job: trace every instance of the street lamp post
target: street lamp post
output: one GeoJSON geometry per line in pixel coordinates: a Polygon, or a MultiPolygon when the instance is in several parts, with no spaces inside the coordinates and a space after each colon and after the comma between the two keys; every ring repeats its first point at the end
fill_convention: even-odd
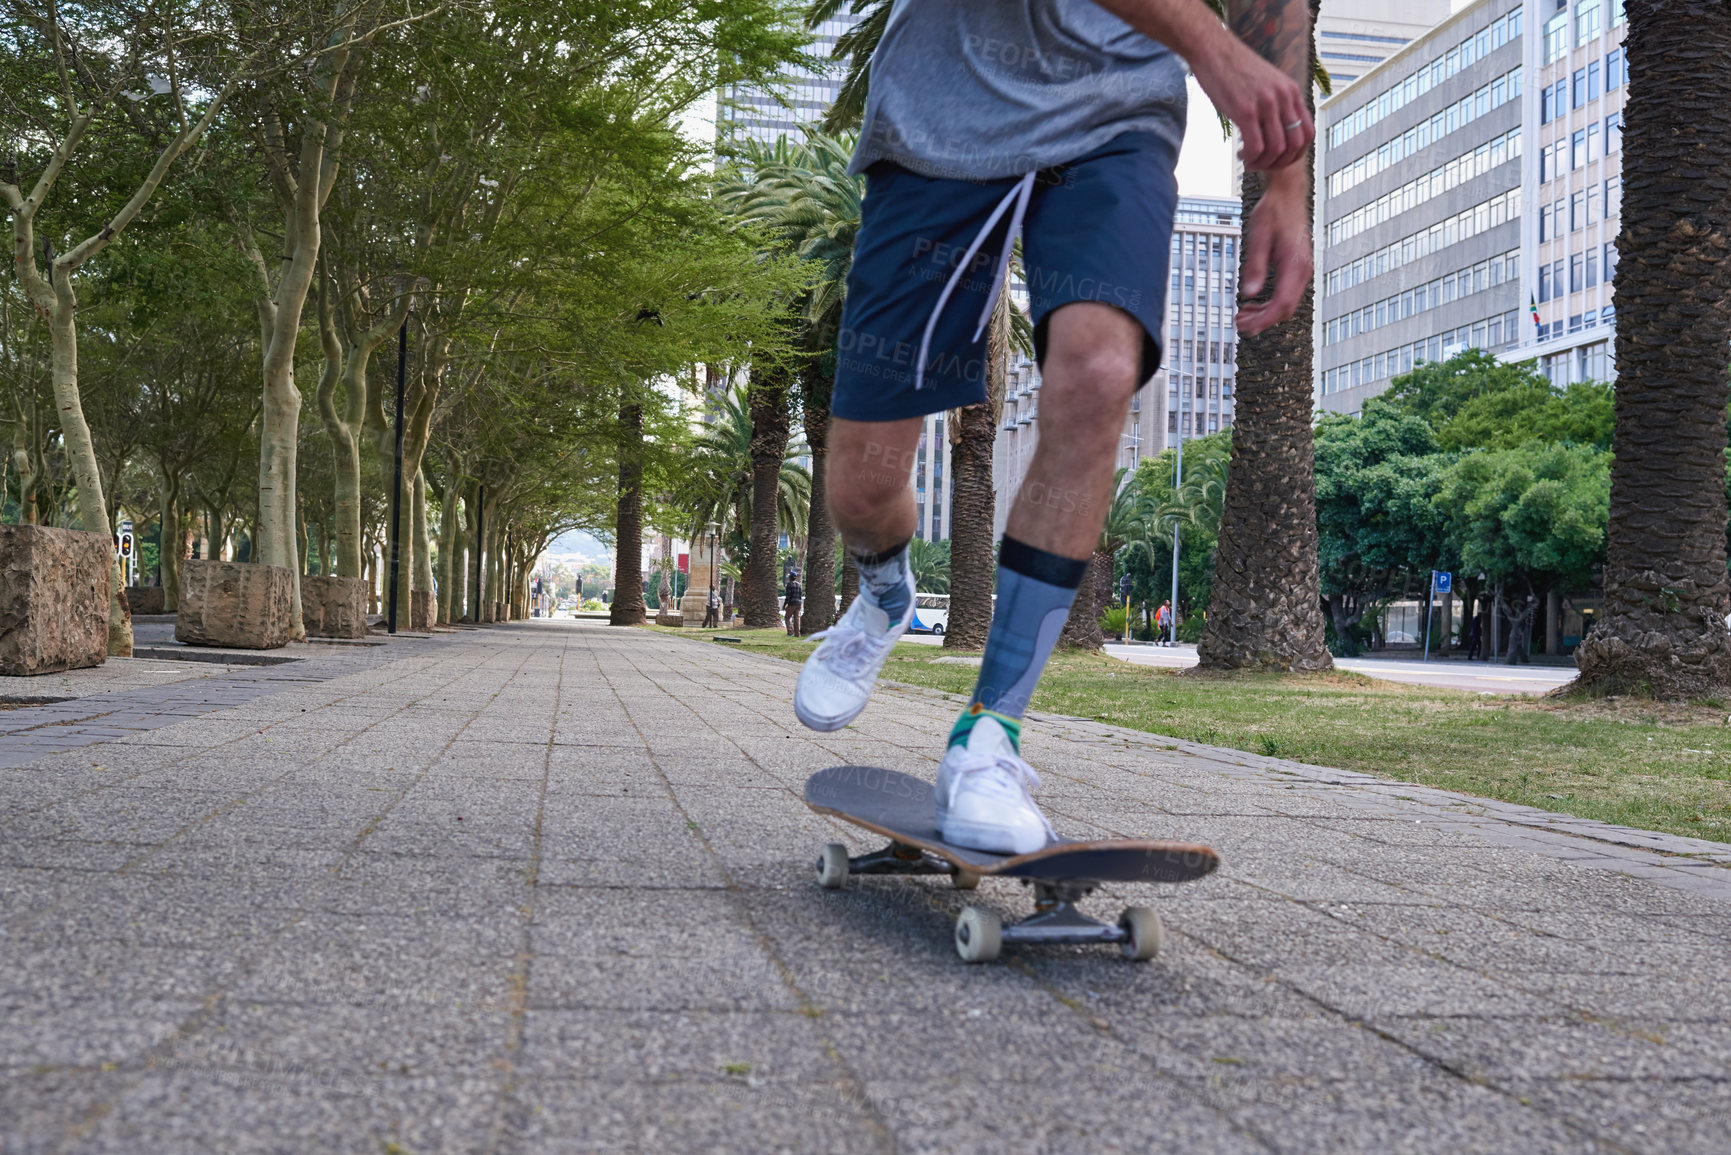
{"type": "Polygon", "coordinates": [[[708,596],[706,598],[706,615],[711,612],[710,607],[715,606],[717,628],[720,628],[718,601],[715,596],[717,585],[716,577],[718,524],[712,520],[706,524],[710,556],[709,567],[708,596]]]}
{"type": "MultiPolygon", "coordinates": [[[[1177,612],[1179,601],[1179,559],[1181,540],[1181,522],[1175,517],[1171,580],[1171,611],[1169,617],[1169,645],[1176,646],[1177,612]]],[[[1184,436],[1182,422],[1183,404],[1187,390],[1184,384],[1184,377],[1180,375],[1180,381],[1177,412],[1178,424],[1174,486],[1174,502],[1176,502],[1183,475],[1183,465],[1182,461],[1184,436]]]]}

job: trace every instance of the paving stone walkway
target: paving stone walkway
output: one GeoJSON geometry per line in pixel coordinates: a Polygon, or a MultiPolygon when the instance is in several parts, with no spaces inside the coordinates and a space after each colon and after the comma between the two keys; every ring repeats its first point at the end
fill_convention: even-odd
{"type": "MultiPolygon", "coordinates": [[[[1724,1152],[1731,1146],[1731,880],[1724,846],[1636,832],[1066,719],[1035,718],[1028,752],[1047,777],[1042,799],[1061,830],[1205,840],[1224,855],[1218,875],[1183,888],[1118,886],[1087,901],[1097,914],[1152,901],[1169,929],[1162,956],[1139,966],[1098,948],[1029,948],[982,968],[955,959],[950,928],[964,898],[941,879],[868,879],[825,893],[811,879],[816,847],[829,839],[870,845],[798,801],[803,778],[823,765],[857,761],[930,774],[956,706],[941,694],[887,687],[855,728],[821,737],[791,724],[792,665],[667,635],[561,622],[520,624],[109,695],[118,715],[150,722],[48,750],[9,726],[0,742],[0,1152],[670,1152],[1251,1151],[1724,1152]],[[194,685],[198,702],[152,699],[194,685]]],[[[1013,883],[988,881],[969,898],[1018,917],[1027,898],[1013,883]]]]}

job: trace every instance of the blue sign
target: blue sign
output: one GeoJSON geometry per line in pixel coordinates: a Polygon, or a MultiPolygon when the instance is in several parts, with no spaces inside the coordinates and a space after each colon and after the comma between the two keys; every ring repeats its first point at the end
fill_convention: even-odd
{"type": "Polygon", "coordinates": [[[1449,593],[1452,589],[1452,572],[1433,571],[1433,593],[1449,593]]]}

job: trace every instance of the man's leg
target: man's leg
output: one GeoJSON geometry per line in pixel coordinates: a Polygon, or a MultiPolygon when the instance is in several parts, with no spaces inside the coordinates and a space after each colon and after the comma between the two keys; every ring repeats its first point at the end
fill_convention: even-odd
{"type": "MultiPolygon", "coordinates": [[[[827,485],[833,522],[856,565],[860,579],[859,594],[803,666],[795,693],[795,712],[805,726],[830,732],[848,724],[865,707],[883,661],[912,618],[913,580],[906,552],[915,526],[915,509],[909,483],[923,418],[867,422],[835,418],[830,426],[827,485]]],[[[788,619],[798,629],[796,611],[788,619]]]]}
{"type": "Polygon", "coordinates": [[[1040,436],[1036,454],[1013,505],[999,553],[996,606],[979,677],[970,705],[955,723],[936,787],[937,823],[946,840],[998,853],[1027,853],[1043,845],[1053,835],[1026,788],[1038,780],[1018,755],[1021,723],[1036,684],[1068,616],[1103,526],[1125,415],[1141,377],[1144,331],[1140,321],[1108,305],[1077,301],[1050,314],[1041,393],[1040,436]]]}
{"type": "Polygon", "coordinates": [[[997,715],[1014,742],[1038,677],[1062,628],[1097,543],[1111,497],[1111,487],[1130,399],[1140,384],[1143,330],[1138,320],[1112,306],[1080,301],[1057,309],[1050,318],[1041,392],[1040,435],[1034,458],[1013,503],[1000,552],[997,606],[971,710],[958,724],[951,742],[963,740],[982,711],[997,715]]]}
{"type": "Polygon", "coordinates": [[[859,569],[861,589],[892,623],[901,621],[909,604],[907,548],[916,526],[915,504],[910,484],[923,417],[883,422],[863,422],[834,419],[830,430],[827,486],[833,523],[859,569]]]}

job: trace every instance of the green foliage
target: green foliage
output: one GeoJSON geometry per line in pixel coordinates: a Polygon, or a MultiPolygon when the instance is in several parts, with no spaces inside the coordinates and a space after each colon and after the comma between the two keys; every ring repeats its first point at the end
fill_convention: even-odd
{"type": "Polygon", "coordinates": [[[1610,454],[1597,447],[1531,443],[1514,449],[1490,450],[1465,455],[1443,474],[1432,505],[1445,520],[1448,542],[1466,570],[1481,572],[1494,581],[1523,581],[1536,590],[1558,585],[1574,589],[1590,581],[1592,566],[1603,559],[1608,513],[1610,454]]]}
{"type": "Polygon", "coordinates": [[[947,539],[936,543],[916,538],[909,542],[909,560],[918,591],[926,593],[948,593],[950,589],[951,563],[951,542],[947,539]]]}

